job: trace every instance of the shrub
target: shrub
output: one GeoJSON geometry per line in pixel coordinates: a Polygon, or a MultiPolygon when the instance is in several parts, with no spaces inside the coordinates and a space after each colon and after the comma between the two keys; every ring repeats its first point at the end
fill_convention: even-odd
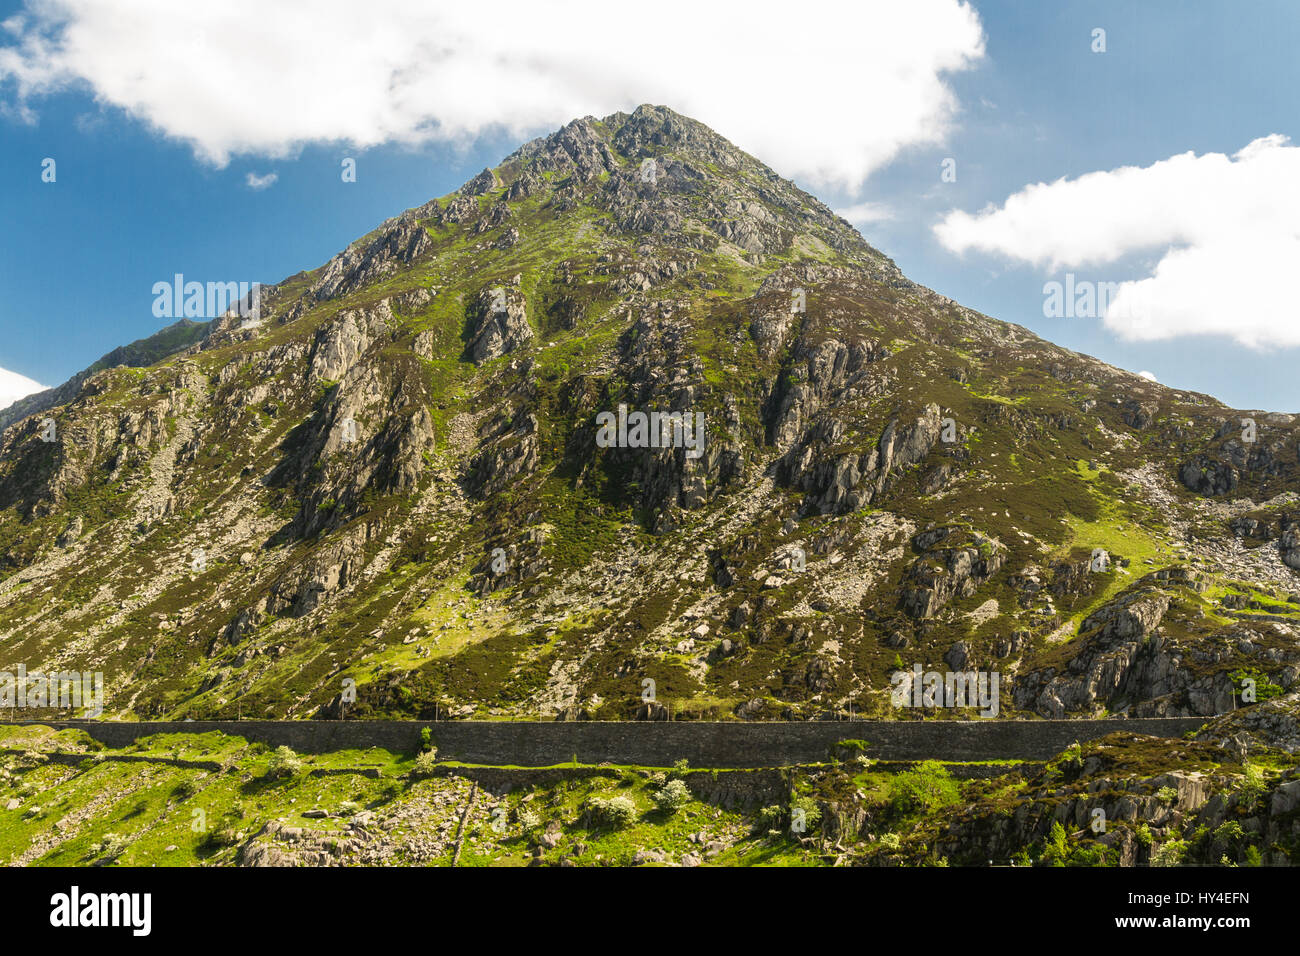
{"type": "Polygon", "coordinates": [[[756,822],[756,830],[766,831],[780,828],[781,823],[785,815],[783,808],[778,805],[772,805],[763,808],[759,811],[756,822]]]}
{"type": "Polygon", "coordinates": [[[209,832],[202,844],[210,849],[218,849],[235,845],[243,838],[243,832],[238,830],[231,826],[223,826],[209,832]]]}
{"type": "Polygon", "coordinates": [[[1244,832],[1240,824],[1235,821],[1227,821],[1218,827],[1214,832],[1215,839],[1222,843],[1233,843],[1240,840],[1243,836],[1244,832]]]}
{"type": "Polygon", "coordinates": [[[691,798],[689,790],[684,782],[678,778],[669,782],[661,789],[653,793],[652,798],[659,809],[670,812],[674,812],[687,804],[691,798]]]}
{"type": "Polygon", "coordinates": [[[421,751],[426,751],[434,749],[432,742],[431,728],[426,726],[421,729],[420,740],[421,738],[421,751]]]}
{"type": "Polygon", "coordinates": [[[799,817],[798,811],[802,811],[802,818],[805,832],[815,829],[821,818],[821,812],[815,800],[810,797],[796,797],[790,801],[790,814],[792,830],[799,817]]]}
{"type": "Polygon", "coordinates": [[[1185,841],[1178,839],[1173,839],[1159,846],[1151,856],[1151,867],[1169,867],[1178,866],[1181,862],[1187,846],[1185,841]]]}
{"type": "Polygon", "coordinates": [[[292,777],[298,774],[302,769],[302,760],[289,746],[281,745],[272,752],[266,773],[266,778],[271,780],[292,777]]]}
{"type": "Polygon", "coordinates": [[[598,826],[608,826],[614,829],[619,829],[630,825],[636,820],[637,814],[635,804],[628,796],[620,795],[608,798],[594,796],[587,798],[587,807],[591,820],[598,826]]]}
{"type": "Polygon", "coordinates": [[[102,858],[104,862],[111,863],[123,854],[130,844],[130,840],[125,836],[114,833],[106,833],[103,841],[92,848],[94,853],[102,858]]]}
{"type": "Polygon", "coordinates": [[[433,775],[437,766],[437,753],[436,748],[431,748],[419,754],[414,763],[411,775],[418,779],[426,778],[433,775]]]}
{"type": "Polygon", "coordinates": [[[679,778],[685,775],[690,770],[689,762],[686,758],[682,758],[673,764],[671,776],[679,778]]]}
{"type": "Polygon", "coordinates": [[[1156,797],[1162,802],[1167,803],[1171,803],[1176,801],[1178,797],[1178,792],[1173,786],[1165,786],[1156,791],[1156,797]]]}
{"type": "Polygon", "coordinates": [[[1052,823],[1049,836],[1045,842],[1043,852],[1040,858],[1040,863],[1050,866],[1065,866],[1070,857],[1071,853],[1066,832],[1063,826],[1058,820],[1052,823]]]}
{"type": "Polygon", "coordinates": [[[527,832],[537,829],[541,824],[541,816],[535,811],[526,807],[520,807],[517,812],[517,820],[522,829],[527,832]]]}
{"type": "Polygon", "coordinates": [[[924,761],[911,770],[900,772],[891,777],[888,785],[889,801],[894,811],[900,814],[929,811],[956,803],[961,798],[958,786],[944,766],[936,761],[924,761]]]}
{"type": "Polygon", "coordinates": [[[1135,828],[1136,839],[1139,844],[1145,847],[1150,847],[1152,843],[1152,836],[1148,824],[1142,823],[1135,828]]]}
{"type": "Polygon", "coordinates": [[[1266,790],[1266,786],[1262,770],[1258,765],[1247,762],[1244,766],[1244,774],[1243,779],[1237,790],[1240,795],[1240,805],[1249,812],[1254,811],[1258,806],[1266,790]]]}
{"type": "Polygon", "coordinates": [[[173,796],[180,800],[185,800],[197,794],[199,788],[197,780],[193,778],[185,778],[180,781],[173,790],[173,796]]]}

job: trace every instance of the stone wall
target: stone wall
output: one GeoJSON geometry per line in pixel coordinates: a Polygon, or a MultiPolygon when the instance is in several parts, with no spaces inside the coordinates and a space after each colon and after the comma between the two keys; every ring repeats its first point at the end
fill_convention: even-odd
{"type": "Polygon", "coordinates": [[[1043,760],[1054,756],[1076,741],[1085,742],[1119,730],[1175,738],[1202,726],[1207,718],[1155,718],[1141,719],[996,721],[627,722],[417,721],[197,721],[126,722],[94,721],[7,721],[2,723],[36,723],[83,730],[107,746],[120,747],[154,734],[222,732],[272,746],[286,745],[303,754],[376,747],[399,752],[418,748],[421,728],[429,726],[441,757],[476,764],[539,767],[572,762],[667,767],[684,758],[694,767],[745,768],[785,766],[826,760],[835,742],[845,739],[865,740],[869,757],[895,761],[937,759],[950,761],[1043,760]]]}

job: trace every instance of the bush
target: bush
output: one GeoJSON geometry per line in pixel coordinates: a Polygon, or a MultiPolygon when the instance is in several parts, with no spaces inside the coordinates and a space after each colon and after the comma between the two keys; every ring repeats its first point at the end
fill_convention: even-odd
{"type": "Polygon", "coordinates": [[[674,763],[670,776],[677,778],[684,776],[690,770],[689,762],[686,758],[682,758],[674,763]]]}
{"type": "Polygon", "coordinates": [[[1065,866],[1072,854],[1064,827],[1058,820],[1052,824],[1049,836],[1045,842],[1043,852],[1040,857],[1040,864],[1051,866],[1065,866]]]}
{"type": "Polygon", "coordinates": [[[691,798],[690,792],[683,780],[677,779],[669,782],[661,789],[653,793],[652,798],[658,808],[668,812],[674,812],[687,804],[691,798]]]}
{"type": "Polygon", "coordinates": [[[437,766],[437,753],[436,748],[431,748],[419,754],[414,763],[411,775],[418,779],[430,777],[434,774],[437,766]]]}
{"type": "Polygon", "coordinates": [[[959,800],[960,794],[958,786],[944,766],[936,761],[924,761],[911,770],[900,772],[891,777],[888,785],[889,803],[896,813],[903,814],[927,811],[951,805],[959,800]]]}
{"type": "Polygon", "coordinates": [[[761,809],[758,814],[755,827],[757,831],[779,830],[781,823],[786,815],[784,809],[778,805],[771,805],[761,809]]]}
{"type": "Polygon", "coordinates": [[[292,777],[302,771],[302,760],[289,746],[281,745],[272,752],[265,777],[271,780],[292,777]]]}
{"type": "Polygon", "coordinates": [[[427,751],[435,749],[432,743],[432,739],[431,728],[426,726],[421,729],[420,740],[421,738],[421,751],[427,751]]]}
{"type": "Polygon", "coordinates": [[[199,790],[198,781],[193,778],[187,778],[180,781],[173,790],[173,796],[180,800],[185,800],[195,795],[199,790]]]}
{"type": "Polygon", "coordinates": [[[1178,839],[1173,839],[1159,846],[1151,856],[1151,867],[1171,867],[1178,866],[1181,862],[1187,846],[1185,841],[1178,839]]]}
{"type": "Polygon", "coordinates": [[[795,832],[809,832],[816,828],[821,818],[821,812],[815,800],[810,797],[796,797],[790,801],[790,815],[792,831],[799,818],[799,811],[802,811],[802,818],[804,830],[795,832]]]}
{"type": "Polygon", "coordinates": [[[244,833],[231,826],[223,826],[209,832],[204,840],[202,845],[209,849],[215,850],[235,845],[243,839],[244,833]]]}
{"type": "Polygon", "coordinates": [[[1240,805],[1249,812],[1255,811],[1267,789],[1262,770],[1258,765],[1247,762],[1244,766],[1244,774],[1243,779],[1237,790],[1240,795],[1240,805]]]}
{"type": "Polygon", "coordinates": [[[1244,835],[1243,828],[1235,821],[1227,821],[1218,827],[1214,832],[1214,836],[1217,842],[1231,844],[1241,840],[1244,835]]]}
{"type": "Polygon", "coordinates": [[[92,848],[93,852],[105,862],[111,863],[123,854],[130,844],[130,840],[125,836],[113,833],[106,833],[103,841],[92,848]]]}
{"type": "Polygon", "coordinates": [[[541,824],[541,816],[535,811],[526,807],[520,807],[517,812],[517,820],[520,826],[525,832],[530,832],[538,828],[541,824]]]}
{"type": "Polygon", "coordinates": [[[614,829],[619,829],[630,825],[636,820],[637,812],[635,805],[629,797],[621,795],[608,798],[594,796],[587,798],[587,808],[592,822],[598,826],[608,826],[614,829]]]}

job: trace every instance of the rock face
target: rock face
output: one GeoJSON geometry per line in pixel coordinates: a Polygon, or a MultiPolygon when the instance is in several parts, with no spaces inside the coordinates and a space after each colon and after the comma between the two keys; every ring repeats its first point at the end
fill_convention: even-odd
{"type": "Polygon", "coordinates": [[[394,272],[402,265],[408,265],[426,252],[431,245],[427,232],[414,222],[395,222],[382,228],[379,234],[363,247],[352,246],[329,262],[311,289],[316,300],[326,300],[338,298],[394,272]]]}
{"type": "Polygon", "coordinates": [[[913,539],[913,547],[920,555],[904,572],[904,585],[900,598],[900,606],[912,618],[930,618],[955,598],[969,596],[1001,568],[1006,550],[1001,544],[982,535],[957,526],[945,526],[922,532],[913,539]]]}
{"type": "Polygon", "coordinates": [[[524,300],[516,285],[485,288],[480,292],[474,305],[467,333],[469,344],[465,354],[478,365],[516,350],[533,338],[534,333],[527,319],[524,300]]]}
{"type": "MultiPolygon", "coordinates": [[[[832,450],[844,435],[843,425],[835,419],[825,419],[805,432],[801,441],[785,455],[778,466],[777,474],[786,483],[807,493],[803,511],[824,514],[844,514],[868,505],[883,494],[892,477],[908,467],[922,462],[938,442],[940,431],[939,407],[929,404],[915,421],[903,426],[897,420],[889,421],[871,452],[854,455],[835,455],[832,450]]],[[[803,417],[800,398],[790,410],[798,418],[803,417]]],[[[778,437],[787,433],[778,429],[778,437]]]]}
{"type": "Polygon", "coordinates": [[[1210,723],[1198,734],[1197,738],[1237,752],[1239,758],[1248,752],[1263,749],[1281,750],[1291,754],[1300,753],[1300,693],[1293,692],[1284,696],[1263,702],[1255,707],[1241,709],[1225,715],[1210,723]]]}
{"type": "Polygon", "coordinates": [[[1289,650],[1269,649],[1262,645],[1272,642],[1259,631],[1281,626],[1266,622],[1257,628],[1235,627],[1223,631],[1218,649],[1194,646],[1162,625],[1178,592],[1164,586],[1166,582],[1196,586],[1196,577],[1185,572],[1173,578],[1163,572],[1144,579],[1131,590],[1087,617],[1079,627],[1079,636],[1070,643],[1073,653],[1065,665],[1032,671],[1016,679],[1014,689],[1016,704],[1052,718],[1094,713],[1101,707],[1112,713],[1127,712],[1136,717],[1214,715],[1231,710],[1242,687],[1233,680],[1233,673],[1257,673],[1284,665],[1277,674],[1284,687],[1292,685],[1299,674],[1300,648],[1293,645],[1298,633],[1288,627],[1278,633],[1289,650]],[[1235,670],[1223,665],[1235,659],[1240,662],[1235,670]]]}
{"type": "Polygon", "coordinates": [[[1250,706],[1241,689],[1253,680],[1267,702],[1295,685],[1300,614],[1300,428],[1292,416],[1234,412],[1200,395],[1165,388],[1044,341],[916,285],[829,208],[701,124],[654,105],[580,120],[522,147],[457,190],[389,219],[320,266],[263,289],[259,324],[231,313],[132,344],[11,421],[0,436],[0,618],[11,659],[112,673],[108,716],[581,717],[616,719],[663,716],[641,698],[648,679],[673,700],[673,718],[813,719],[886,712],[891,671],[916,664],[960,670],[997,665],[1007,678],[1001,715],[1205,714],[1250,706]],[[616,411],[699,423],[695,443],[605,432],[597,421],[616,411]]]}
{"type": "MultiPolygon", "coordinates": [[[[1060,857],[1054,865],[1085,865],[1105,857],[1111,866],[1194,865],[1247,865],[1253,852],[1255,863],[1287,864],[1286,852],[1278,847],[1290,845],[1299,829],[1291,812],[1300,804],[1300,780],[1286,772],[1258,797],[1241,788],[1241,778],[1228,772],[1172,769],[1154,773],[1140,770],[1142,760],[1159,762],[1159,742],[1136,735],[1116,734],[1086,746],[1072,761],[1063,757],[1051,768],[1027,779],[1024,791],[1011,813],[985,804],[967,808],[934,843],[933,852],[946,856],[952,863],[970,865],[1017,860],[1023,865],[1056,854],[1060,857]],[[1107,824],[1099,835],[1091,829],[1098,818],[1107,824]]],[[[1224,752],[1204,744],[1185,745],[1184,756],[1197,766],[1212,767],[1211,761],[1229,759],[1224,752]]]]}
{"type": "Polygon", "coordinates": [[[1236,469],[1228,463],[1215,460],[1201,453],[1180,466],[1179,478],[1188,489],[1206,496],[1215,496],[1227,494],[1235,490],[1238,484],[1238,475],[1236,469]]]}

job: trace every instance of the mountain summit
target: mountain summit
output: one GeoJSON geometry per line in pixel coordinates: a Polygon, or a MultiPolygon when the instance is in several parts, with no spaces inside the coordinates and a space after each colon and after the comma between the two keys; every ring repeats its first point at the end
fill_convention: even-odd
{"type": "Polygon", "coordinates": [[[941,704],[900,713],[890,695],[899,672],[971,672],[1001,676],[1000,716],[1208,715],[1294,689],[1300,674],[1300,522],[1296,423],[1291,416],[1229,410],[1206,396],[1168,389],[972,311],[914,283],[827,207],[703,125],[659,106],[576,121],[523,147],[454,192],[389,220],[320,267],[264,290],[259,323],[230,314],[127,366],[91,370],[0,439],[0,623],[11,658],[28,666],[103,672],[107,715],[148,717],[470,716],[759,719],[934,714],[941,704]]]}

